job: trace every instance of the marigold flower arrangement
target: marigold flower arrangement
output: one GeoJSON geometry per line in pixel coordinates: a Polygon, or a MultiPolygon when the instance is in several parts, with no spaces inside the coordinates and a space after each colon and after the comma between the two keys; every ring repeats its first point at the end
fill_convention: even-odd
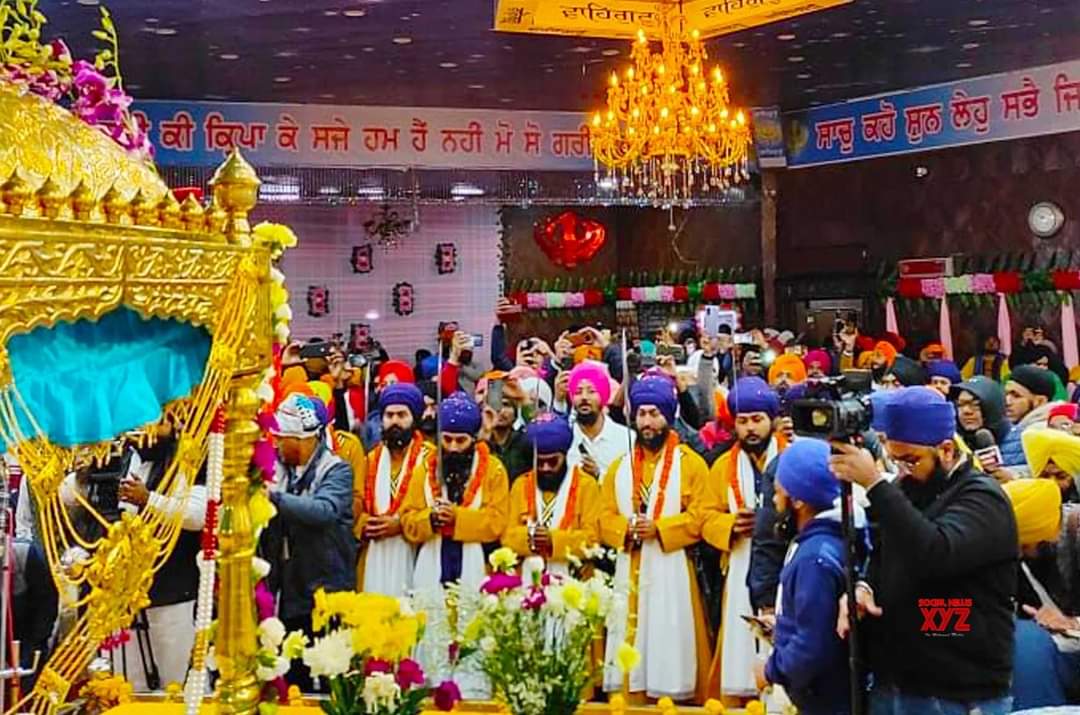
{"type": "Polygon", "coordinates": [[[341,592],[327,593],[321,589],[316,592],[312,620],[313,630],[318,634],[310,645],[302,634],[290,634],[282,639],[284,658],[300,658],[310,668],[312,677],[326,679],[330,687],[330,698],[320,704],[327,715],[418,715],[424,698],[433,697],[437,708],[450,711],[461,696],[453,681],[444,682],[435,688],[427,687],[425,675],[420,665],[410,657],[423,632],[425,618],[423,612],[415,612],[407,601],[372,593],[341,592]]]}
{"type": "MultiPolygon", "coordinates": [[[[480,587],[485,596],[479,611],[466,629],[466,641],[478,651],[482,669],[491,682],[495,695],[516,715],[570,715],[575,712],[599,665],[592,660],[593,643],[609,617],[625,611],[606,576],[598,573],[585,581],[536,571],[528,582],[515,573],[517,558],[511,550],[503,548],[492,553],[489,559],[493,572],[480,587]]],[[[624,654],[627,662],[633,659],[635,652],[624,654]]]]}

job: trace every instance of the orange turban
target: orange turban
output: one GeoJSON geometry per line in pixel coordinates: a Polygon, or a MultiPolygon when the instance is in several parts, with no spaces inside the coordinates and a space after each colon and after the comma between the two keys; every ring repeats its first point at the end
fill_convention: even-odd
{"type": "Polygon", "coordinates": [[[600,361],[603,359],[603,351],[599,346],[591,345],[583,345],[574,349],[573,354],[573,360],[575,365],[579,364],[587,360],[600,361]]]}
{"type": "Polygon", "coordinates": [[[897,355],[897,349],[892,343],[883,340],[876,343],[874,349],[875,353],[885,358],[886,364],[888,367],[892,367],[895,362],[897,355]]]}
{"type": "Polygon", "coordinates": [[[797,355],[788,353],[778,356],[769,369],[768,378],[770,385],[775,385],[779,380],[781,373],[787,373],[793,384],[805,382],[807,378],[807,371],[804,363],[797,355]]]}

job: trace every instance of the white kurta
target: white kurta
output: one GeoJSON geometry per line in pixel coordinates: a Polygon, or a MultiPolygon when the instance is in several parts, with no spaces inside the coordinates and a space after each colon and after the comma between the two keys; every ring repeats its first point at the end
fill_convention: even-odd
{"type": "MultiPolygon", "coordinates": [[[[684,549],[665,553],[656,539],[643,543],[640,556],[640,567],[637,584],[637,623],[634,645],[641,656],[640,664],[630,673],[630,692],[645,692],[649,698],[671,697],[674,701],[694,697],[697,677],[697,656],[690,581],[691,575],[684,549]]],[[[627,638],[627,618],[609,619],[604,687],[608,693],[622,689],[623,675],[614,664],[618,648],[627,638]]],[[[628,519],[633,515],[633,477],[629,460],[623,460],[616,475],[615,494],[620,514],[628,519]]],[[[681,452],[676,450],[666,490],[661,518],[681,513],[681,452]]],[[[631,555],[624,551],[617,556],[615,580],[617,594],[629,594],[631,587],[631,555]]],[[[652,515],[659,495],[663,458],[657,461],[646,513],[652,515]]]]}
{"type": "MultiPolygon", "coordinates": [[[[721,692],[725,695],[741,697],[757,697],[757,691],[753,668],[758,656],[760,646],[741,616],[754,614],[750,599],[749,589],[746,585],[751,555],[751,539],[741,537],[732,545],[726,574],[722,617],[721,692]]],[[[755,473],[751,458],[745,451],[740,450],[736,469],[739,486],[745,504],[757,506],[758,497],[755,482],[755,473]]],[[[729,486],[727,490],[729,511],[733,514],[738,512],[734,491],[729,486]]],[[[769,445],[764,463],[768,464],[777,454],[777,444],[774,438],[769,445]]]]}
{"type": "MultiPolygon", "coordinates": [[[[401,535],[374,540],[368,544],[365,557],[363,591],[398,597],[406,595],[413,588],[413,573],[415,566],[415,548],[401,535]]],[[[374,504],[376,513],[385,514],[393,500],[394,493],[391,475],[391,450],[382,448],[376,470],[374,489],[374,504]]],[[[404,488],[406,474],[399,477],[398,490],[404,488]]],[[[407,453],[400,469],[405,470],[409,462],[407,453]]]]}
{"type": "MultiPolygon", "coordinates": [[[[467,604],[473,600],[463,594],[477,594],[486,576],[485,557],[481,543],[463,543],[460,590],[463,595],[455,618],[451,618],[446,605],[446,591],[441,582],[441,551],[444,537],[437,533],[435,537],[422,545],[416,558],[413,580],[414,591],[418,608],[426,612],[427,622],[423,638],[417,648],[417,659],[422,666],[430,685],[434,687],[444,680],[451,679],[456,681],[465,699],[488,700],[491,696],[490,683],[474,662],[460,664],[455,668],[448,661],[447,652],[450,641],[460,641],[471,617],[467,604]]],[[[425,480],[424,490],[427,506],[433,507],[437,498],[445,498],[445,487],[439,495],[432,494],[430,482],[425,480]]],[[[477,490],[471,501],[463,506],[477,510],[483,502],[483,488],[477,490]]],[[[477,475],[478,457],[474,457],[470,483],[477,475]]]]}

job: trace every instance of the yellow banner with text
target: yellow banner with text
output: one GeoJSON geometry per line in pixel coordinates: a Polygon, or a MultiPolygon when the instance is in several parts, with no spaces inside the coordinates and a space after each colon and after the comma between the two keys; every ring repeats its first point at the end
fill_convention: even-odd
{"type": "MultiPolygon", "coordinates": [[[[671,10],[673,3],[653,0],[497,0],[494,27],[496,31],[606,38],[634,38],[640,29],[653,36],[663,12],[671,10]]],[[[718,36],[849,3],[854,0],[684,0],[681,5],[689,29],[697,29],[703,37],[718,36]]]]}

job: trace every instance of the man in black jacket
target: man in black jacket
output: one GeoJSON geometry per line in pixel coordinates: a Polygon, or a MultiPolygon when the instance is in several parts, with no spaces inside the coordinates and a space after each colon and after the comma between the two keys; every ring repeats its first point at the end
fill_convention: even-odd
{"type": "MultiPolygon", "coordinates": [[[[994,480],[973,468],[968,458],[958,452],[955,443],[955,410],[940,393],[924,387],[911,387],[896,395],[884,409],[889,454],[901,471],[895,484],[881,477],[870,454],[849,445],[835,444],[839,454],[830,461],[836,476],[867,488],[874,543],[866,579],[856,589],[859,615],[870,615],[862,624],[873,681],[870,697],[870,715],[920,715],[927,713],[1002,715],[1011,711],[1010,685],[1014,636],[1013,603],[1019,554],[1016,524],[1009,502],[994,480]]],[[[843,597],[838,628],[846,635],[848,605],[843,597]]]]}

